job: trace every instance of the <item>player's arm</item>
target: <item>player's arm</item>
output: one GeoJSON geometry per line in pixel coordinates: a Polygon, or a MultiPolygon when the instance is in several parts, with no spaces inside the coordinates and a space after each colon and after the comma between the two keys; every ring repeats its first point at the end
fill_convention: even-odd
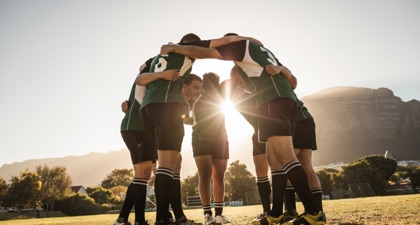
{"type": "Polygon", "coordinates": [[[171,53],[176,53],[187,56],[187,57],[197,59],[222,59],[222,55],[214,48],[207,48],[198,46],[186,45],[182,45],[166,44],[161,47],[161,51],[160,53],[161,55],[165,55],[171,53]]]}
{"type": "Polygon", "coordinates": [[[150,70],[151,64],[154,58],[151,58],[145,62],[139,69],[139,73],[136,78],[136,84],[141,86],[145,86],[154,81],[159,79],[163,79],[172,81],[176,81],[179,77],[179,72],[176,70],[170,70],[158,72],[147,72],[150,70]]]}
{"type": "Polygon", "coordinates": [[[273,76],[279,74],[279,73],[288,80],[288,81],[290,85],[293,90],[297,87],[297,79],[291,72],[287,67],[283,66],[267,65],[265,69],[267,73],[273,76]]]}
{"type": "Polygon", "coordinates": [[[263,46],[263,45],[260,41],[256,39],[251,37],[237,36],[227,36],[220,38],[216,39],[212,39],[209,46],[210,48],[214,48],[234,42],[245,40],[248,40],[257,44],[258,45],[263,46]]]}
{"type": "Polygon", "coordinates": [[[171,81],[175,81],[179,79],[179,72],[176,70],[165,70],[167,71],[157,72],[149,72],[139,73],[137,76],[136,80],[136,84],[141,86],[145,86],[154,81],[159,79],[163,79],[171,81]]]}

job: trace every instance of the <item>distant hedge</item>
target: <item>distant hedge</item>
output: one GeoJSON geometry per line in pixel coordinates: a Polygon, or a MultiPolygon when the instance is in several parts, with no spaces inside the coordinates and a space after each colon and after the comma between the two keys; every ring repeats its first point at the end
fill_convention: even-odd
{"type": "Polygon", "coordinates": [[[109,205],[105,204],[100,205],[96,203],[95,203],[94,199],[86,195],[83,195],[78,193],[70,196],[69,197],[62,200],[61,199],[59,204],[62,212],[63,213],[69,216],[89,215],[102,214],[107,212],[110,210],[109,205]]]}

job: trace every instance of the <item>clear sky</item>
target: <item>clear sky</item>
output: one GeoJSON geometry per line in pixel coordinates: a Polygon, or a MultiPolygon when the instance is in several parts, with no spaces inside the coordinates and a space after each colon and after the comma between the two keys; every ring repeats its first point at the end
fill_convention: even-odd
{"type": "MultiPolygon", "coordinates": [[[[170,42],[177,42],[184,34],[192,32],[204,39],[217,38],[228,32],[233,32],[259,39],[297,76],[299,83],[296,93],[301,97],[312,94],[323,89],[336,86],[352,86],[372,88],[387,87],[403,100],[420,99],[420,0],[365,0],[343,1],[284,0],[258,1],[235,0],[196,1],[192,0],[172,1],[155,1],[133,0],[121,1],[99,0],[77,0],[67,1],[45,0],[30,1],[16,0],[0,0],[0,152],[0,165],[32,159],[82,155],[91,152],[104,152],[126,148],[119,133],[120,125],[123,114],[120,110],[120,103],[127,98],[133,81],[142,63],[159,52],[161,45],[170,42]]],[[[193,72],[201,76],[204,72],[216,72],[225,80],[233,63],[214,60],[200,60],[194,65],[193,72]]],[[[250,139],[251,130],[244,120],[236,125],[228,122],[232,161],[238,152],[238,143],[245,138],[250,139]]],[[[190,130],[186,129],[184,144],[190,145],[190,130]]]]}

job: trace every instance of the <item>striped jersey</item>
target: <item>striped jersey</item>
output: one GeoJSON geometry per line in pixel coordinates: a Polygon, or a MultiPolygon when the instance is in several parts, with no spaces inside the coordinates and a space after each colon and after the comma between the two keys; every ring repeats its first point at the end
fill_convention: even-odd
{"type": "Polygon", "coordinates": [[[186,103],[181,93],[181,89],[183,84],[185,80],[189,75],[192,69],[193,60],[183,55],[175,53],[171,53],[167,55],[159,55],[155,57],[151,65],[150,72],[160,72],[168,70],[179,70],[180,78],[176,81],[171,81],[163,79],[159,79],[152,82],[146,86],[146,91],[141,108],[142,108],[149,104],[154,103],[186,103]]]}
{"type": "Polygon", "coordinates": [[[272,100],[279,97],[283,97],[290,98],[297,102],[296,96],[293,90],[290,86],[287,79],[280,74],[273,76],[269,75],[265,70],[265,65],[281,65],[273,53],[266,48],[249,41],[245,40],[244,41],[240,41],[221,46],[216,48],[222,56],[224,60],[232,60],[240,67],[242,71],[241,75],[247,84],[250,91],[256,93],[257,105],[259,106],[272,100]]]}

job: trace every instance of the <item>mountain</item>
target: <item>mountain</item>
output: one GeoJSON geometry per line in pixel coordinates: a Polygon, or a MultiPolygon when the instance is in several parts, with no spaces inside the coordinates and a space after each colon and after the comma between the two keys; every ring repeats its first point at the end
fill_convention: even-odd
{"type": "Polygon", "coordinates": [[[19,173],[27,169],[30,171],[35,171],[36,167],[46,165],[50,167],[63,166],[67,169],[67,173],[71,176],[74,185],[82,185],[86,187],[97,186],[113,169],[132,168],[131,160],[127,149],[116,151],[112,151],[105,153],[91,153],[80,156],[70,156],[59,158],[50,158],[29,160],[21,162],[9,164],[4,164],[0,169],[0,174],[6,181],[10,180],[11,176],[19,176],[19,173]]]}
{"type": "Polygon", "coordinates": [[[313,153],[313,161],[314,165],[324,165],[332,162],[339,161],[349,162],[369,154],[384,154],[387,149],[396,160],[420,159],[419,151],[420,147],[420,102],[416,100],[404,102],[398,97],[394,96],[393,92],[386,88],[375,89],[355,87],[335,87],[326,89],[312,95],[301,98],[315,119],[318,145],[318,150],[313,153]]]}
{"type": "MultiPolygon", "coordinates": [[[[316,126],[318,150],[313,153],[313,166],[320,166],[341,161],[347,163],[369,154],[384,154],[387,150],[396,160],[420,160],[420,102],[416,100],[404,102],[390,90],[385,88],[374,89],[355,87],[335,87],[326,89],[309,96],[305,96],[302,100],[315,119],[316,126]]],[[[46,165],[53,167],[59,165],[66,167],[68,174],[72,177],[73,185],[81,185],[88,187],[98,185],[113,169],[132,168],[131,160],[127,149],[123,149],[104,153],[90,153],[86,155],[30,160],[22,162],[3,165],[0,169],[0,175],[8,182],[12,176],[17,176],[26,169],[34,171],[37,165],[46,165]]],[[[229,137],[231,150],[229,163],[235,160],[239,159],[241,163],[245,163],[251,173],[255,174],[251,155],[252,149],[251,138],[229,133],[229,137]]],[[[190,140],[184,140],[183,151],[182,178],[194,174],[197,170],[193,159],[190,140]]],[[[186,130],[186,134],[190,134],[190,130],[186,130]]]]}

